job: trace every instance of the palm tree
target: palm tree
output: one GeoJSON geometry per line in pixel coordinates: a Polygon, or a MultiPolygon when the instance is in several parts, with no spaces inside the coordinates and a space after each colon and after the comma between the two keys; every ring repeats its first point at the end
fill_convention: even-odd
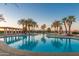
{"type": "Polygon", "coordinates": [[[54,21],[51,26],[54,27],[56,32],[58,33],[59,31],[59,27],[63,24],[59,21],[54,21]]]}
{"type": "Polygon", "coordinates": [[[43,24],[41,27],[42,31],[43,29],[43,35],[46,27],[46,24],[43,24]]]}
{"type": "Polygon", "coordinates": [[[54,28],[54,32],[58,31],[56,29],[56,23],[54,21],[51,26],[51,28],[54,28]]]}
{"type": "Polygon", "coordinates": [[[59,33],[62,34],[63,32],[62,26],[60,26],[59,29],[59,33]]]}
{"type": "Polygon", "coordinates": [[[20,19],[19,21],[18,19],[18,23],[20,26],[21,24],[23,29],[23,33],[24,33],[25,21],[27,19],[20,19]]]}
{"type": "Polygon", "coordinates": [[[27,33],[28,21],[26,20],[24,21],[25,27],[25,32],[27,33]]]}
{"type": "Polygon", "coordinates": [[[30,18],[27,19],[28,24],[27,24],[29,32],[30,35],[30,30],[33,26],[33,20],[30,18]]]}
{"type": "Polygon", "coordinates": [[[71,27],[73,22],[75,22],[75,16],[68,16],[67,23],[69,30],[69,35],[71,32],[71,27]]]}
{"type": "Polygon", "coordinates": [[[34,30],[36,30],[34,29],[38,27],[38,24],[34,21],[32,21],[33,29],[34,30]]]}
{"type": "Polygon", "coordinates": [[[26,33],[28,28],[29,32],[30,34],[30,30],[33,26],[34,28],[37,27],[37,23],[30,18],[27,19],[20,19],[18,22],[19,25],[22,25],[23,31],[25,33],[26,33]]]}
{"type": "Polygon", "coordinates": [[[60,21],[56,21],[57,32],[59,32],[59,28],[61,25],[60,21]]]}
{"type": "Polygon", "coordinates": [[[66,34],[67,32],[67,25],[66,27],[67,22],[65,21],[67,21],[67,17],[63,18],[62,20],[64,24],[66,34]]]}

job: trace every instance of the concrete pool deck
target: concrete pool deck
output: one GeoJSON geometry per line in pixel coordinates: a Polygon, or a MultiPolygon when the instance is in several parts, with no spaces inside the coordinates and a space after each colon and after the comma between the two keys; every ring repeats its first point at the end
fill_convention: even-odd
{"type": "MultiPolygon", "coordinates": [[[[25,34],[0,34],[0,39],[1,37],[10,36],[14,36],[25,35],[29,35],[29,33],[25,34]]],[[[31,37],[32,36],[38,35],[38,33],[30,33],[31,37]]]]}
{"type": "MultiPolygon", "coordinates": [[[[6,44],[4,42],[0,41],[0,56],[79,56],[79,51],[78,53],[76,52],[60,52],[58,53],[56,52],[57,53],[53,52],[49,53],[45,52],[38,52],[26,51],[20,50],[10,47],[6,44]]],[[[56,36],[57,38],[57,35],[53,35],[56,36]]],[[[52,36],[52,35],[51,34],[51,36],[52,36]]],[[[79,37],[78,38],[79,40],[79,37]]]]}
{"type": "Polygon", "coordinates": [[[61,38],[72,39],[79,39],[79,36],[70,36],[58,34],[47,34],[46,36],[49,38],[61,38]]]}

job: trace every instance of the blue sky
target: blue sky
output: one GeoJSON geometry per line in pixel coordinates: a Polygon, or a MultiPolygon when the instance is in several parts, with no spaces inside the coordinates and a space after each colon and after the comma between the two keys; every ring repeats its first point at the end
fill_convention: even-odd
{"type": "Polygon", "coordinates": [[[6,4],[0,4],[0,14],[3,14],[7,22],[2,22],[1,21],[0,26],[9,26],[18,27],[17,22],[19,19],[24,18],[31,18],[37,22],[39,23],[37,24],[44,24],[44,23],[48,25],[49,26],[50,26],[52,22],[56,20],[60,20],[64,17],[71,15],[72,15],[76,16],[76,20],[77,20],[76,24],[74,23],[76,25],[73,25],[79,27],[77,26],[79,22],[78,23],[79,17],[79,4],[57,4],[54,3],[50,4],[16,4],[20,7],[18,9],[15,4],[10,4],[4,5],[6,4]]]}

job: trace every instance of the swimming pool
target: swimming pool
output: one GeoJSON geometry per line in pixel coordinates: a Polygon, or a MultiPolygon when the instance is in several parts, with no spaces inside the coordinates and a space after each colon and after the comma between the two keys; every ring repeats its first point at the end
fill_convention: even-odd
{"type": "Polygon", "coordinates": [[[2,38],[7,45],[13,48],[14,48],[27,51],[28,50],[34,52],[79,52],[79,40],[77,39],[72,39],[68,38],[70,39],[60,38],[50,38],[46,37],[46,33],[45,35],[41,34],[37,35],[26,35],[12,36],[8,36],[7,38],[7,36],[3,38],[2,38]]]}

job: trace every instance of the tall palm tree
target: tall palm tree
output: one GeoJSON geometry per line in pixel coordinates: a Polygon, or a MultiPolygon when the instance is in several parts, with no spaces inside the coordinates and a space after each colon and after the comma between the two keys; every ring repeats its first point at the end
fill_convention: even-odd
{"type": "Polygon", "coordinates": [[[33,19],[29,18],[27,20],[28,24],[27,24],[29,32],[30,35],[30,31],[33,26],[33,19]]]}
{"type": "Polygon", "coordinates": [[[59,31],[59,27],[61,26],[61,22],[60,21],[56,21],[57,31],[58,33],[59,31]]]}
{"type": "Polygon", "coordinates": [[[67,32],[67,25],[66,27],[67,22],[65,21],[67,21],[67,17],[63,18],[62,20],[64,24],[66,34],[67,32]]]}
{"type": "Polygon", "coordinates": [[[34,21],[32,21],[33,29],[34,30],[36,30],[34,29],[38,27],[38,24],[34,21]]]}
{"type": "Polygon", "coordinates": [[[62,26],[60,26],[59,29],[59,33],[62,34],[63,32],[62,26]]]}
{"type": "Polygon", "coordinates": [[[29,18],[27,19],[20,19],[18,22],[19,25],[22,25],[23,31],[25,33],[26,33],[28,28],[29,34],[31,29],[33,26],[34,28],[37,27],[37,23],[34,21],[32,20],[34,19],[29,18]]]}
{"type": "Polygon", "coordinates": [[[75,16],[68,16],[67,23],[69,31],[69,35],[71,32],[71,27],[73,22],[75,22],[75,16]]]}
{"type": "Polygon", "coordinates": [[[25,27],[25,32],[27,33],[28,21],[26,20],[24,21],[25,27]]]}
{"type": "Polygon", "coordinates": [[[25,19],[20,19],[19,21],[18,19],[18,23],[20,26],[21,24],[23,29],[23,33],[24,33],[25,21],[25,19]]]}
{"type": "Polygon", "coordinates": [[[52,27],[54,27],[56,32],[58,33],[59,31],[59,27],[63,24],[59,21],[55,21],[52,23],[52,27]]]}
{"type": "Polygon", "coordinates": [[[55,21],[51,24],[51,28],[54,28],[54,32],[58,31],[56,29],[56,22],[55,21]]]}

